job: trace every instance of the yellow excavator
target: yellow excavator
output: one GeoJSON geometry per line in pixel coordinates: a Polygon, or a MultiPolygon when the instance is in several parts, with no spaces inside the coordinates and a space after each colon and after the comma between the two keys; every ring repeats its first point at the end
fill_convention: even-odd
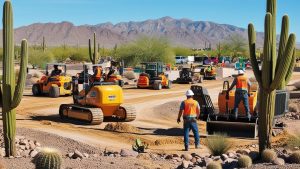
{"type": "MultiPolygon", "coordinates": [[[[59,109],[59,114],[62,119],[69,118],[79,120],[94,125],[100,124],[104,121],[125,122],[129,122],[135,120],[136,116],[136,111],[134,107],[128,106],[123,106],[123,91],[120,86],[113,82],[105,82],[102,77],[99,79],[93,76],[98,73],[95,73],[91,76],[86,76],[85,73],[89,71],[83,71],[84,75],[83,76],[84,79],[79,83],[78,78],[73,76],[73,104],[62,104],[59,109]],[[79,85],[82,84],[83,88],[80,92],[79,90],[79,85]],[[89,80],[84,78],[89,77],[89,80]]],[[[95,69],[101,65],[91,65],[95,69]]],[[[84,65],[84,70],[88,69],[88,65],[84,65]]]]}

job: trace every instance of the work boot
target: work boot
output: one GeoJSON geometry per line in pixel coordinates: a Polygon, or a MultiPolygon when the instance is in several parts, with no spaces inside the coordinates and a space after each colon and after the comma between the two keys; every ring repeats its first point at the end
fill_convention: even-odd
{"type": "Polygon", "coordinates": [[[187,147],[186,145],[184,151],[189,151],[188,145],[187,147]]]}

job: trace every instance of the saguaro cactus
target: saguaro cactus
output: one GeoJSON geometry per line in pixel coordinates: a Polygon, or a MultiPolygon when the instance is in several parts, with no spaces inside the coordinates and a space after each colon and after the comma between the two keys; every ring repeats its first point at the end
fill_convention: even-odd
{"type": "Polygon", "coordinates": [[[260,71],[256,57],[256,37],[255,30],[253,24],[249,24],[248,27],[249,44],[250,52],[250,58],[255,76],[259,84],[260,88],[260,95],[259,102],[260,100],[259,115],[259,147],[260,153],[267,148],[271,148],[272,124],[274,115],[275,103],[275,90],[284,85],[285,85],[285,81],[288,81],[291,75],[293,67],[295,60],[295,46],[296,38],[295,34],[289,34],[289,19],[287,15],[284,16],[282,20],[282,25],[281,36],[279,46],[278,56],[277,57],[276,44],[276,8],[277,0],[267,0],[267,13],[265,17],[265,31],[263,57],[263,65],[260,71]]]}
{"type": "Polygon", "coordinates": [[[45,37],[43,36],[42,45],[42,49],[44,53],[46,49],[46,46],[45,37]]]}
{"type": "MultiPolygon", "coordinates": [[[[97,45],[96,40],[96,34],[94,31],[93,44],[94,48],[93,49],[93,53],[92,50],[91,43],[91,39],[89,39],[89,53],[90,59],[93,64],[97,64],[96,63],[98,59],[98,55],[97,48],[96,43],[97,45]]],[[[99,44],[98,47],[99,49],[99,44]]]]}
{"type": "Polygon", "coordinates": [[[22,39],[21,46],[21,56],[20,73],[19,71],[17,86],[15,83],[14,57],[14,45],[13,22],[13,15],[11,2],[7,0],[4,4],[3,11],[3,73],[2,96],[2,101],[3,109],[2,107],[3,124],[4,138],[5,146],[5,150],[6,156],[15,156],[15,145],[16,123],[16,114],[14,109],[18,106],[21,100],[22,95],[25,84],[27,63],[28,62],[27,51],[27,41],[22,39]]]}

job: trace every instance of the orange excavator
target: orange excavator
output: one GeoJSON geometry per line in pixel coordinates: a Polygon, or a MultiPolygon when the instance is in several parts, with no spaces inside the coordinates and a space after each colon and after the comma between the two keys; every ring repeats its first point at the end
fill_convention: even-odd
{"type": "Polygon", "coordinates": [[[94,75],[85,75],[88,71],[87,65],[84,65],[83,79],[79,80],[78,76],[73,78],[73,104],[62,104],[59,109],[59,114],[62,119],[68,118],[75,119],[88,123],[93,125],[100,124],[104,121],[127,122],[135,120],[136,116],[136,111],[134,107],[122,105],[124,101],[122,88],[113,82],[105,82],[101,76],[99,80],[99,77],[97,76],[102,74],[96,71],[101,71],[100,65],[91,65],[94,69],[94,75]],[[83,88],[80,92],[79,88],[79,84],[83,84],[83,88]]]}

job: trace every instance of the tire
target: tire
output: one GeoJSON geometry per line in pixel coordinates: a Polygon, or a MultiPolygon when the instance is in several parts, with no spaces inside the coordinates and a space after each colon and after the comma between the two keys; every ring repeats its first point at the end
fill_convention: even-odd
{"type": "Polygon", "coordinates": [[[124,81],[123,80],[119,80],[118,83],[119,86],[122,87],[124,86],[124,81]]]}
{"type": "Polygon", "coordinates": [[[172,85],[172,80],[171,82],[169,79],[168,84],[166,87],[167,89],[171,89],[172,85]]]}
{"type": "Polygon", "coordinates": [[[32,92],[34,96],[40,96],[41,95],[41,91],[40,86],[39,84],[34,84],[32,87],[32,92]]]}
{"type": "Polygon", "coordinates": [[[203,76],[200,76],[199,83],[202,83],[203,81],[203,76]]]}
{"type": "Polygon", "coordinates": [[[162,89],[162,85],[161,81],[155,81],[153,85],[153,89],[156,90],[161,90],[162,89]]]}
{"type": "Polygon", "coordinates": [[[53,85],[51,88],[50,86],[49,95],[50,97],[55,98],[56,98],[60,96],[59,87],[54,87],[53,85]]]}

